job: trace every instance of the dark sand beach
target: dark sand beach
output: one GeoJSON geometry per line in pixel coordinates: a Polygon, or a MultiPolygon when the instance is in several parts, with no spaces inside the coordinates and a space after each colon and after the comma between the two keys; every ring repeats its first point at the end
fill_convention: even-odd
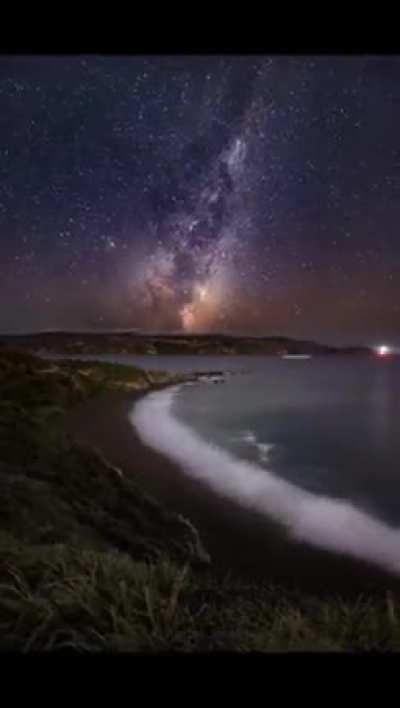
{"type": "Polygon", "coordinates": [[[79,406],[69,414],[66,425],[67,432],[77,441],[97,448],[127,475],[134,474],[146,490],[168,508],[184,515],[196,526],[211,557],[214,570],[223,573],[229,571],[242,577],[264,580],[296,587],[301,590],[326,595],[339,593],[348,596],[357,593],[388,589],[400,595],[400,579],[354,558],[339,555],[294,542],[277,524],[270,522],[264,517],[218,496],[204,485],[190,478],[176,465],[142,443],[128,418],[128,414],[141,394],[108,393],[79,406]]]}

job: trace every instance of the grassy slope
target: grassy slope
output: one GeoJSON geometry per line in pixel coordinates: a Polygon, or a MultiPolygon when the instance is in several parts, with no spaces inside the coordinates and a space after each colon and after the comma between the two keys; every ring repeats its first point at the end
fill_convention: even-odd
{"type": "Polygon", "coordinates": [[[128,367],[84,362],[43,362],[25,353],[13,352],[0,347],[0,649],[23,651],[47,650],[102,651],[196,651],[223,650],[250,651],[392,649],[400,648],[400,614],[392,597],[363,597],[348,603],[339,598],[325,601],[265,585],[246,584],[238,579],[220,579],[206,563],[206,554],[194,528],[181,517],[165,512],[157,502],[147,497],[135,481],[135,470],[129,470],[129,476],[110,466],[97,452],[77,446],[62,435],[62,419],[66,408],[108,388],[144,387],[164,382],[167,377],[128,367]]]}

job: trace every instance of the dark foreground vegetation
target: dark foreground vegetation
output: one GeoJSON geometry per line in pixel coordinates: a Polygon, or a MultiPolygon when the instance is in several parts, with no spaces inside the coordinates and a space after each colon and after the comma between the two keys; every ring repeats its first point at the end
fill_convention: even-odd
{"type": "Polygon", "coordinates": [[[46,362],[28,353],[0,348],[0,649],[20,651],[134,652],[193,651],[286,651],[395,650],[400,648],[400,608],[394,595],[384,592],[348,600],[338,597],[323,599],[291,590],[219,575],[191,522],[166,510],[144,492],[134,468],[122,471],[110,465],[97,450],[81,447],[63,434],[63,418],[69,407],[108,389],[139,389],[164,384],[174,377],[117,365],[71,361],[46,362]]]}

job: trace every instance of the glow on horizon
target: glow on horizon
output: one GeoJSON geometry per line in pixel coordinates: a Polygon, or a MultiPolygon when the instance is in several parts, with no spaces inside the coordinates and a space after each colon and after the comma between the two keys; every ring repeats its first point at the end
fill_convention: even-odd
{"type": "Polygon", "coordinates": [[[391,352],[391,348],[386,345],[381,345],[377,347],[377,352],[380,357],[384,357],[390,354],[391,352]]]}

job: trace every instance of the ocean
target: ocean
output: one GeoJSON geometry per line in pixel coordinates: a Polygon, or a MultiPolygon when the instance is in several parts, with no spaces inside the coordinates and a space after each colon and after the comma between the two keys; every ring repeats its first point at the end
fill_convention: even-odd
{"type": "Polygon", "coordinates": [[[202,361],[202,368],[247,372],[228,376],[226,383],[218,384],[200,382],[150,394],[138,402],[131,415],[131,420],[144,441],[170,457],[190,475],[204,482],[217,493],[264,514],[282,525],[296,539],[315,546],[355,556],[374,563],[397,574],[400,568],[400,359],[369,359],[342,357],[293,360],[260,357],[214,358],[202,361]]]}
{"type": "Polygon", "coordinates": [[[171,371],[229,371],[224,383],[199,382],[177,386],[150,393],[138,401],[131,412],[130,419],[144,442],[174,460],[189,475],[203,482],[217,494],[225,496],[274,520],[296,539],[315,546],[356,556],[400,574],[400,358],[376,359],[340,356],[288,360],[272,357],[244,356],[237,357],[111,356],[98,358],[171,371]]]}

